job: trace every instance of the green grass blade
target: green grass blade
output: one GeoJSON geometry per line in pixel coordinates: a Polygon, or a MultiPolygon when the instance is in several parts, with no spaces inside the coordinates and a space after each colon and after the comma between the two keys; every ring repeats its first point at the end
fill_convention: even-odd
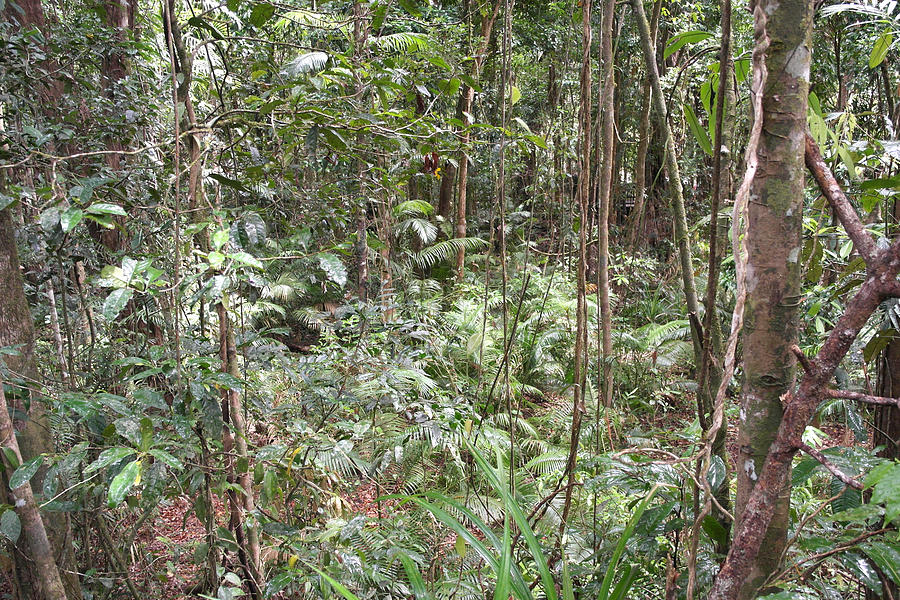
{"type": "Polygon", "coordinates": [[[414,595],[417,600],[430,600],[432,596],[427,589],[423,578],[417,564],[405,553],[400,553],[399,558],[410,581],[414,595]]]}
{"type": "Polygon", "coordinates": [[[554,581],[546,559],[543,554],[539,543],[525,515],[500,478],[497,472],[485,459],[469,440],[465,440],[466,446],[473,455],[482,473],[502,499],[507,510],[512,516],[522,535],[539,571],[547,600],[558,600],[554,581]]]}
{"type": "Polygon", "coordinates": [[[628,540],[631,536],[638,521],[647,508],[650,502],[661,485],[657,484],[651,490],[647,496],[641,501],[622,534],[607,568],[598,597],[599,600],[606,600],[611,599],[609,592],[613,579],[616,567],[625,549],[628,540]]]}
{"type": "Polygon", "coordinates": [[[510,574],[512,563],[512,554],[511,541],[508,516],[504,518],[504,527],[502,553],[500,564],[500,569],[497,573],[497,582],[494,595],[494,600],[509,600],[510,586],[510,574]]]}

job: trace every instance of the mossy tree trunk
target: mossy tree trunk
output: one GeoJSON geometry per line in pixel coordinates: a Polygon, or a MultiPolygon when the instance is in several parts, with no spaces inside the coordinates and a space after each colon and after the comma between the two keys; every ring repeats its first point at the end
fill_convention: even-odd
{"type": "MultiPolygon", "coordinates": [[[[757,150],[758,168],[751,186],[747,230],[747,296],[743,337],[744,375],[741,398],[737,468],[736,527],[740,528],[748,502],[782,418],[782,397],[794,387],[796,361],[791,349],[797,338],[800,292],[800,259],[805,172],[804,161],[813,6],[808,0],[759,0],[755,10],[758,43],[768,44],[763,58],[765,73],[762,103],[762,127],[757,150]]],[[[790,490],[787,478],[775,504],[772,519],[763,538],[761,549],[740,587],[739,598],[754,598],[764,579],[777,568],[786,542],[790,504],[790,490]]]]}

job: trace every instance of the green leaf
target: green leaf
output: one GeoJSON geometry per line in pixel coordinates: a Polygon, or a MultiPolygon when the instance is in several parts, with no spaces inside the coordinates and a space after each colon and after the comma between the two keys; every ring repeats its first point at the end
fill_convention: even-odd
{"type": "Polygon", "coordinates": [[[225,259],[225,255],[220,252],[216,251],[211,251],[207,256],[207,260],[212,268],[217,269],[224,263],[225,259]]]}
{"type": "Polygon", "coordinates": [[[412,587],[413,595],[416,600],[428,600],[432,597],[430,593],[427,589],[423,578],[417,564],[413,561],[411,557],[406,554],[401,552],[398,556],[403,566],[412,587]]]}
{"type": "Polygon", "coordinates": [[[521,93],[517,86],[510,86],[510,103],[513,107],[521,98],[521,93]]]}
{"type": "Polygon", "coordinates": [[[119,505],[134,485],[138,482],[140,477],[141,460],[134,460],[126,465],[113,479],[109,486],[107,507],[114,508],[119,505]]]}
{"type": "Polygon", "coordinates": [[[21,531],[21,524],[18,516],[14,510],[8,508],[0,517],[0,535],[1,535],[15,545],[20,535],[21,531]]]}
{"type": "Polygon", "coordinates": [[[83,219],[84,215],[82,210],[75,208],[69,208],[60,215],[60,222],[63,232],[69,232],[83,219]]]}
{"type": "Polygon", "coordinates": [[[694,30],[680,33],[673,37],[667,45],[664,51],[664,59],[668,58],[686,44],[693,44],[713,37],[713,34],[707,32],[694,30]]]}
{"type": "Polygon", "coordinates": [[[254,5],[249,18],[249,22],[256,27],[261,27],[274,16],[275,11],[275,7],[268,3],[261,3],[254,5]]]}
{"type": "Polygon", "coordinates": [[[727,532],[720,522],[711,515],[707,515],[701,523],[703,530],[706,532],[710,539],[720,545],[724,545],[727,541],[727,532]]]}
{"type": "Polygon", "coordinates": [[[133,290],[130,288],[120,288],[111,292],[104,302],[102,309],[102,313],[107,322],[116,318],[124,308],[133,295],[133,290]]]}
{"type": "Polygon", "coordinates": [[[211,240],[215,249],[220,250],[229,240],[229,233],[228,229],[220,229],[215,231],[211,237],[211,240]]]}
{"type": "Polygon", "coordinates": [[[98,470],[104,468],[129,456],[135,454],[135,449],[124,447],[114,447],[103,451],[95,461],[85,468],[84,473],[86,475],[98,470]]]}
{"type": "Polygon", "coordinates": [[[614,551],[601,585],[600,598],[607,598],[610,587],[620,559],[624,552],[627,541],[631,537],[635,527],[640,518],[649,505],[660,486],[657,483],[640,503],[636,509],[631,519],[620,536],[619,541],[614,551]]]}
{"type": "Polygon", "coordinates": [[[343,287],[347,281],[347,271],[340,258],[333,254],[329,253],[318,254],[318,260],[320,268],[325,272],[328,278],[339,286],[343,287]]]}
{"type": "Polygon", "coordinates": [[[725,480],[727,474],[726,467],[722,459],[718,456],[714,455],[711,459],[709,469],[707,473],[707,480],[712,491],[716,492],[725,480]]]}
{"type": "Polygon", "coordinates": [[[181,461],[169,453],[160,449],[149,449],[149,454],[166,465],[175,470],[182,470],[183,468],[181,461]]]}
{"type": "Polygon", "coordinates": [[[347,600],[360,600],[357,596],[351,592],[343,585],[328,575],[323,571],[314,566],[307,564],[308,567],[315,571],[333,587],[347,600]]]}
{"type": "Polygon", "coordinates": [[[0,211],[5,209],[17,201],[17,198],[6,194],[0,193],[0,211]]]}
{"type": "Polygon", "coordinates": [[[900,517],[900,462],[890,462],[875,468],[867,479],[867,484],[874,481],[874,487],[871,498],[871,504],[884,504],[886,510],[885,515],[885,523],[890,523],[900,517]]]}
{"type": "Polygon", "coordinates": [[[474,445],[465,440],[468,450],[473,454],[482,474],[488,479],[495,491],[503,499],[506,510],[513,518],[534,560],[542,581],[545,595],[548,600],[557,600],[556,587],[546,559],[527,517],[510,493],[508,487],[502,482],[498,473],[484,458],[474,445]]]}
{"type": "Polygon", "coordinates": [[[243,264],[260,270],[264,269],[262,262],[257,258],[246,252],[236,252],[238,253],[228,254],[228,258],[243,264]]]}
{"type": "Polygon", "coordinates": [[[85,209],[88,214],[97,215],[111,215],[126,216],[126,211],[120,206],[109,203],[94,203],[85,209]]]}
{"type": "Polygon", "coordinates": [[[879,597],[882,593],[882,584],[878,574],[872,566],[870,562],[856,552],[843,552],[838,555],[842,564],[855,574],[862,583],[871,590],[875,591],[879,597]]]}
{"type": "Polygon", "coordinates": [[[684,114],[691,131],[701,148],[707,155],[712,155],[712,148],[708,133],[705,128],[701,125],[693,109],[689,104],[685,103],[683,107],[684,114]]]}
{"type": "Polygon", "coordinates": [[[873,541],[864,544],[861,548],[869,558],[873,560],[878,567],[884,573],[896,584],[900,585],[900,547],[896,544],[891,544],[884,542],[873,541]]]}
{"type": "Polygon", "coordinates": [[[10,490],[15,490],[29,482],[43,463],[43,456],[37,456],[24,463],[16,469],[9,481],[10,490]]]}
{"type": "Polygon", "coordinates": [[[893,39],[890,29],[884,31],[876,41],[872,49],[868,62],[869,68],[873,69],[882,63],[891,47],[893,39]]]}
{"type": "Polygon", "coordinates": [[[852,179],[858,179],[858,177],[855,162],[848,149],[842,145],[837,145],[837,152],[848,171],[849,175],[852,179]]]}
{"type": "Polygon", "coordinates": [[[512,553],[509,520],[508,514],[504,519],[504,526],[502,546],[502,552],[500,564],[500,568],[497,574],[497,582],[494,593],[494,600],[508,600],[510,596],[511,581],[510,574],[512,563],[512,553]]]}

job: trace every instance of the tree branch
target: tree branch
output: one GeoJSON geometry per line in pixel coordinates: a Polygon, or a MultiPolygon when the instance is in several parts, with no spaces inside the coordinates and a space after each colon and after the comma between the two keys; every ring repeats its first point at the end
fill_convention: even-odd
{"type": "Polygon", "coordinates": [[[893,297],[895,298],[900,297],[900,281],[894,280],[890,280],[882,283],[881,289],[884,296],[889,297],[893,297]]]}
{"type": "Polygon", "coordinates": [[[863,258],[870,268],[873,264],[877,254],[875,241],[866,230],[858,215],[825,162],[816,143],[807,131],[806,136],[805,163],[808,169],[852,241],[857,251],[863,258]]]}
{"type": "Polygon", "coordinates": [[[842,390],[827,389],[826,393],[829,397],[854,400],[865,403],[877,405],[881,405],[896,406],[900,409],[900,398],[893,398],[869,395],[857,392],[842,390]]]}
{"type": "Polygon", "coordinates": [[[832,463],[828,459],[823,453],[818,450],[811,447],[805,443],[801,443],[798,447],[825,467],[830,473],[847,486],[857,490],[863,490],[863,485],[859,481],[847,475],[841,471],[832,463]]]}

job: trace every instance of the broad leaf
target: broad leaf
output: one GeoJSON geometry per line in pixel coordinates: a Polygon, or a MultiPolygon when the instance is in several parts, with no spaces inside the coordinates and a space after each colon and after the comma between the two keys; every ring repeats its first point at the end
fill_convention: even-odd
{"type": "Polygon", "coordinates": [[[43,456],[37,456],[24,463],[16,469],[9,481],[10,490],[14,490],[28,483],[38,470],[43,462],[43,456]]]}
{"type": "Polygon", "coordinates": [[[104,302],[102,309],[102,313],[107,322],[116,318],[124,308],[133,295],[133,290],[130,288],[120,288],[111,292],[104,302]]]}
{"type": "Polygon", "coordinates": [[[109,488],[107,505],[111,508],[118,506],[122,501],[134,485],[140,481],[141,460],[134,460],[126,465],[113,479],[109,488]]]}

